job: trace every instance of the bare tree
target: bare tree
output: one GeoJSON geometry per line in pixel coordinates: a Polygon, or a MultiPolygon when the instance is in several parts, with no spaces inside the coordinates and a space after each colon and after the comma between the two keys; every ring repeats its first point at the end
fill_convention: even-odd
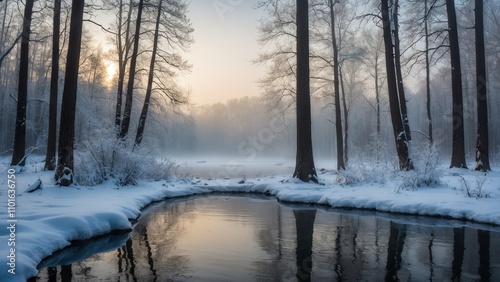
{"type": "Polygon", "coordinates": [[[129,74],[126,97],[125,105],[119,138],[124,140],[128,134],[131,116],[132,111],[132,107],[134,92],[134,85],[136,72],[136,68],[138,53],[140,37],[140,30],[142,18],[142,14],[144,5],[144,0],[139,1],[137,16],[135,32],[134,38],[133,51],[131,57],[129,74]]]}
{"type": "Polygon", "coordinates": [[[374,110],[376,114],[376,133],[379,139],[381,132],[381,90],[384,79],[382,67],[383,46],[384,42],[382,33],[381,31],[373,32],[367,31],[363,33],[364,43],[364,50],[362,59],[364,63],[367,67],[370,75],[374,81],[375,103],[374,105],[366,96],[365,98],[369,104],[374,110]]]}
{"type": "Polygon", "coordinates": [[[259,8],[265,9],[268,15],[262,20],[259,28],[260,34],[258,41],[261,46],[266,47],[266,52],[261,53],[255,62],[260,64],[268,65],[268,71],[265,77],[259,81],[263,91],[262,95],[267,107],[271,109],[281,108],[286,110],[294,105],[296,93],[295,85],[296,69],[296,33],[295,6],[293,0],[266,0],[259,3],[259,8]]]}
{"type": "Polygon", "coordinates": [[[446,7],[448,18],[449,36],[451,65],[452,87],[453,126],[452,143],[452,155],[450,168],[456,167],[459,168],[467,168],[465,156],[464,125],[463,103],[461,66],[460,59],[460,53],[457,22],[454,0],[446,0],[446,7]]]}
{"type": "Polygon", "coordinates": [[[313,181],[318,183],[317,176],[314,164],[312,145],[311,128],[310,82],[309,59],[309,17],[308,0],[296,0],[297,48],[297,61],[296,90],[297,88],[296,103],[297,135],[297,143],[296,164],[293,176],[305,182],[313,181]]]}
{"type": "Polygon", "coordinates": [[[118,137],[120,133],[120,128],[122,120],[122,105],[124,86],[125,82],[126,70],[130,57],[129,55],[133,45],[133,35],[131,31],[132,14],[133,6],[133,0],[130,0],[127,5],[124,0],[114,1],[116,0],[105,0],[104,2],[106,9],[117,9],[116,16],[116,30],[115,38],[116,50],[118,57],[117,91],[116,96],[115,123],[115,130],[118,137]]]}
{"type": "Polygon", "coordinates": [[[476,162],[475,170],[484,171],[491,171],[489,159],[489,141],[488,118],[487,89],[486,63],[485,56],[484,31],[483,9],[483,0],[475,0],[475,18],[476,64],[476,77],[477,99],[477,116],[478,114],[477,123],[476,162]]]}
{"type": "Polygon", "coordinates": [[[331,36],[333,48],[334,81],[335,119],[336,136],[337,150],[337,170],[345,170],[344,153],[343,131],[342,128],[342,115],[340,101],[340,82],[341,78],[339,68],[340,70],[339,61],[339,51],[337,46],[335,18],[334,8],[334,4],[333,0],[328,0],[328,4],[329,8],[331,24],[331,36]]]}
{"type": "Polygon", "coordinates": [[[426,82],[426,108],[428,123],[428,135],[430,144],[432,145],[434,141],[433,138],[433,126],[432,122],[431,103],[430,77],[430,59],[429,52],[430,54],[429,45],[429,13],[430,13],[428,5],[428,0],[424,0],[424,21],[425,43],[425,56],[426,74],[425,78],[426,82]]]}
{"type": "Polygon", "coordinates": [[[9,7],[8,3],[11,3],[7,0],[4,2],[0,1],[2,3],[0,13],[1,22],[0,37],[0,70],[2,66],[2,63],[7,56],[14,48],[22,36],[22,33],[17,35],[13,41],[14,42],[9,42],[9,32],[11,29],[14,16],[10,13],[9,15],[9,7]]]}
{"type": "Polygon", "coordinates": [[[391,13],[390,12],[388,0],[382,0],[381,3],[382,23],[385,51],[387,78],[388,88],[391,118],[393,126],[394,135],[396,146],[400,169],[405,170],[410,170],[414,168],[409,153],[409,141],[405,132],[405,123],[402,114],[401,103],[406,103],[405,99],[402,101],[399,99],[404,98],[404,93],[402,97],[398,92],[398,87],[396,67],[394,59],[394,46],[392,32],[391,28],[392,24],[390,17],[391,13]]]}
{"type": "Polygon", "coordinates": [[[58,183],[63,186],[70,186],[73,182],[74,158],[73,152],[74,148],[75,128],[75,118],[78,81],[78,73],[80,62],[80,56],[84,6],[84,0],[72,0],[69,42],[66,64],[65,80],[61,110],[58,151],[58,160],[55,178],[58,183]]]}
{"type": "Polygon", "coordinates": [[[410,145],[411,139],[411,134],[408,117],[408,112],[406,104],[406,99],[405,95],[404,82],[403,84],[404,79],[402,73],[401,58],[402,54],[401,53],[399,33],[399,0],[393,0],[392,7],[392,35],[394,39],[393,46],[394,44],[394,60],[396,75],[398,96],[401,115],[403,121],[405,138],[408,146],[410,145]]]}
{"type": "Polygon", "coordinates": [[[46,155],[45,162],[45,169],[51,171],[55,169],[56,165],[57,135],[56,131],[57,123],[57,111],[58,95],[59,73],[59,64],[60,26],[61,0],[55,0],[54,5],[52,45],[52,63],[50,89],[49,120],[46,155]]]}
{"type": "Polygon", "coordinates": [[[13,50],[15,46],[21,38],[22,36],[22,34],[20,34],[8,48],[4,51],[0,53],[0,68],[1,68],[4,58],[6,58],[9,53],[13,50]]]}
{"type": "Polygon", "coordinates": [[[193,31],[186,16],[187,10],[187,5],[182,1],[160,0],[156,6],[157,12],[154,30],[152,52],[148,76],[147,87],[143,107],[140,115],[134,147],[140,145],[142,141],[147,117],[153,91],[153,83],[156,76],[157,78],[157,92],[164,92],[168,99],[175,104],[187,103],[186,99],[177,89],[174,82],[167,86],[167,81],[173,81],[173,76],[175,76],[174,70],[182,70],[189,67],[178,54],[171,52],[178,48],[185,50],[192,41],[189,34],[193,31]],[[169,42],[170,51],[160,49],[160,38],[169,42]],[[164,73],[170,76],[160,79],[159,73],[164,73]],[[165,28],[161,29],[162,25],[165,28]]]}
{"type": "Polygon", "coordinates": [[[19,73],[18,86],[17,108],[15,132],[12,158],[11,165],[25,166],[26,132],[26,125],[27,121],[26,116],[27,99],[28,89],[29,54],[29,45],[31,29],[31,24],[34,0],[27,0],[25,6],[23,22],[23,27],[21,43],[21,53],[19,73]]]}

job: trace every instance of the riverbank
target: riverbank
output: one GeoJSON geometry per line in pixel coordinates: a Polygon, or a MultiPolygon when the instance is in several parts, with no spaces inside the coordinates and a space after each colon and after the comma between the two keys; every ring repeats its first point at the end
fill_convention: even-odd
{"type": "MultiPolygon", "coordinates": [[[[230,166],[226,169],[217,168],[213,177],[194,177],[154,182],[142,182],[138,186],[118,187],[111,181],[95,187],[72,186],[64,189],[54,185],[53,173],[41,171],[41,163],[29,164],[22,173],[9,171],[6,160],[0,164],[5,176],[0,181],[2,187],[14,189],[1,189],[0,194],[1,216],[4,227],[0,228],[0,265],[0,281],[23,281],[37,274],[36,267],[41,260],[56,251],[70,245],[72,241],[86,239],[115,230],[127,230],[132,228],[132,222],[140,216],[141,210],[152,202],[168,198],[216,192],[242,192],[263,193],[275,196],[279,201],[327,205],[335,207],[369,209],[397,213],[424,215],[460,219],[489,224],[500,225],[500,173],[494,171],[487,174],[467,170],[443,169],[437,182],[427,186],[409,185],[415,176],[409,173],[389,172],[385,175],[359,181],[351,179],[355,174],[339,175],[335,172],[324,169],[319,171],[320,184],[302,183],[285,174],[266,175],[257,173],[251,178],[227,175],[235,166],[230,166]],[[25,191],[39,180],[43,188],[30,193],[25,191]]],[[[199,162],[208,166],[210,162],[199,162]]]]}

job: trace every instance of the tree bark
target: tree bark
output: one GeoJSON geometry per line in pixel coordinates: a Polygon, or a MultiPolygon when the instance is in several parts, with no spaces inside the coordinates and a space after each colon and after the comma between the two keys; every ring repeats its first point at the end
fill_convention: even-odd
{"type": "Polygon", "coordinates": [[[339,68],[338,49],[336,37],[335,25],[334,4],[333,0],[329,0],[329,4],[331,24],[331,34],[333,50],[334,70],[334,87],[335,117],[336,138],[337,160],[337,170],[345,170],[344,153],[344,149],[342,124],[340,100],[340,79],[339,68]]]}
{"type": "Polygon", "coordinates": [[[134,83],[139,44],[140,30],[142,18],[142,13],[144,4],[144,0],[140,0],[139,2],[135,33],[134,38],[134,43],[133,50],[130,63],[129,77],[127,87],[125,106],[121,127],[120,136],[119,134],[120,139],[125,140],[129,130],[132,108],[133,99],[134,83]]]}
{"type": "Polygon", "coordinates": [[[476,165],[475,170],[482,171],[491,171],[489,157],[489,141],[488,118],[487,91],[487,81],[485,55],[483,12],[483,0],[475,0],[475,14],[476,58],[476,77],[477,99],[477,123],[478,121],[477,130],[476,155],[476,165]]]}
{"type": "Polygon", "coordinates": [[[394,55],[390,21],[389,16],[389,11],[388,0],[381,0],[381,9],[383,25],[383,32],[385,51],[389,100],[391,117],[396,146],[400,169],[405,170],[409,170],[413,169],[413,165],[409,155],[408,142],[401,114],[398,92],[397,79],[394,60],[394,55]]]}
{"type": "Polygon", "coordinates": [[[59,52],[60,30],[60,20],[61,0],[55,0],[54,3],[53,28],[52,57],[52,62],[50,92],[49,117],[49,122],[46,154],[45,163],[45,170],[53,171],[56,167],[57,133],[57,111],[58,95],[59,73],[59,52]]]}
{"type": "Polygon", "coordinates": [[[460,54],[455,6],[454,0],[446,0],[446,6],[448,18],[449,41],[450,47],[451,66],[452,86],[453,129],[452,138],[452,155],[450,168],[456,167],[459,168],[467,168],[465,157],[464,125],[462,83],[461,71],[460,54]]]}
{"type": "Polygon", "coordinates": [[[313,181],[317,182],[317,175],[314,164],[312,144],[311,127],[310,83],[309,58],[309,43],[308,0],[296,0],[297,41],[297,45],[296,98],[297,139],[296,166],[293,176],[305,182],[313,181]]]}
{"type": "Polygon", "coordinates": [[[26,112],[27,102],[28,82],[29,60],[29,44],[31,29],[31,21],[32,17],[34,0],[27,0],[25,5],[21,43],[20,65],[19,72],[18,88],[17,107],[15,132],[13,148],[13,153],[11,163],[12,166],[25,166],[26,135],[26,112]]]}
{"type": "Polygon", "coordinates": [[[69,41],[66,65],[65,80],[61,110],[58,151],[58,161],[55,178],[60,185],[65,186],[70,186],[73,182],[74,161],[73,148],[74,150],[75,127],[75,121],[78,79],[78,74],[80,59],[84,4],[84,0],[73,0],[72,4],[70,30],[69,41]]]}
{"type": "Polygon", "coordinates": [[[155,63],[158,45],[159,34],[160,30],[160,25],[162,10],[162,6],[163,0],[159,0],[157,17],[155,27],[153,47],[148,77],[147,87],[145,96],[145,100],[143,106],[139,120],[137,132],[134,147],[139,146],[142,141],[147,116],[151,97],[152,93],[152,89],[155,67],[155,63]]]}

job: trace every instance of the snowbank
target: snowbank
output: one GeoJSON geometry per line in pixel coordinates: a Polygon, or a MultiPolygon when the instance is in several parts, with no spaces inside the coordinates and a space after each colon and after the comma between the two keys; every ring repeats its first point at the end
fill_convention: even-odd
{"type": "MultiPolygon", "coordinates": [[[[38,172],[16,173],[15,222],[7,222],[8,193],[7,189],[1,189],[0,196],[2,227],[0,231],[0,281],[23,281],[37,274],[36,267],[42,259],[67,246],[74,240],[83,240],[115,230],[128,230],[132,228],[132,222],[141,215],[141,210],[152,202],[167,198],[215,192],[242,192],[263,193],[275,196],[281,201],[327,205],[335,207],[370,209],[382,211],[412,214],[438,216],[475,221],[490,224],[500,225],[500,173],[492,172],[485,178],[481,173],[465,170],[447,170],[447,174],[441,177],[441,184],[436,184],[432,187],[419,187],[415,189],[401,189],[401,183],[405,180],[398,176],[383,183],[365,182],[361,184],[339,185],[335,173],[326,171],[319,176],[322,183],[318,184],[301,183],[294,180],[289,180],[287,175],[248,179],[196,179],[142,183],[137,187],[116,187],[111,181],[96,187],[77,187],[61,188],[53,185],[52,172],[38,172]],[[482,198],[466,197],[466,187],[472,192],[480,188],[482,198]],[[43,183],[42,188],[31,193],[25,192],[40,179],[43,183]],[[15,262],[15,275],[8,272],[10,260],[15,262]],[[10,253],[10,248],[15,248],[15,259],[10,253]],[[15,242],[15,246],[8,246],[9,242],[15,242]],[[15,225],[15,230],[6,228],[15,225]],[[13,235],[15,240],[8,241],[13,235]]],[[[8,180],[6,176],[0,182],[3,187],[8,187],[8,180]]]]}

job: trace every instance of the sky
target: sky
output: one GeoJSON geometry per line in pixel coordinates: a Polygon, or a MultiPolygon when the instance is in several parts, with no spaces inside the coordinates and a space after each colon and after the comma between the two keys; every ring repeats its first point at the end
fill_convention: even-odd
{"type": "Polygon", "coordinates": [[[260,91],[257,81],[265,75],[265,69],[251,62],[257,58],[260,48],[257,42],[258,34],[258,20],[262,18],[263,11],[254,8],[258,0],[192,0],[189,7],[189,14],[194,30],[193,37],[195,41],[186,57],[193,66],[191,73],[185,75],[181,80],[183,85],[191,90],[191,98],[193,103],[198,105],[224,102],[231,98],[258,95],[260,91]]]}

